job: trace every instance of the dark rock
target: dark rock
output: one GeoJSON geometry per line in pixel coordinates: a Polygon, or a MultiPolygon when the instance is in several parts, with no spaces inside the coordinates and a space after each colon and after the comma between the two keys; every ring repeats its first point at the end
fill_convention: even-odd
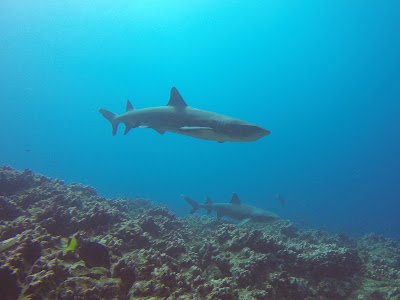
{"type": "Polygon", "coordinates": [[[18,281],[17,275],[10,269],[6,267],[1,267],[0,270],[0,299],[5,300],[13,300],[17,299],[22,289],[19,282],[18,281]]]}
{"type": "Polygon", "coordinates": [[[88,268],[97,267],[101,267],[110,268],[110,255],[107,247],[95,242],[85,242],[83,245],[79,246],[79,251],[78,251],[80,259],[82,259],[85,263],[88,268]]]}
{"type": "Polygon", "coordinates": [[[9,221],[13,220],[18,217],[22,215],[23,213],[21,209],[19,209],[15,203],[7,199],[6,197],[0,196],[0,220],[9,221]]]}

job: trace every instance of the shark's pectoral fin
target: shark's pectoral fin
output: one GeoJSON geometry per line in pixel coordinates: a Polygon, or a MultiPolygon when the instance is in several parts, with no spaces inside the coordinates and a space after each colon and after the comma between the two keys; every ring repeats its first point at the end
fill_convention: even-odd
{"type": "Polygon", "coordinates": [[[245,224],[251,220],[251,218],[247,218],[243,220],[238,224],[238,228],[239,227],[245,224]]]}
{"type": "Polygon", "coordinates": [[[154,130],[160,134],[164,134],[166,132],[163,130],[161,130],[153,128],[154,130]]]}
{"type": "Polygon", "coordinates": [[[179,130],[187,132],[193,131],[191,132],[202,131],[212,131],[214,130],[210,127],[197,127],[183,126],[185,127],[180,127],[179,130]]]}

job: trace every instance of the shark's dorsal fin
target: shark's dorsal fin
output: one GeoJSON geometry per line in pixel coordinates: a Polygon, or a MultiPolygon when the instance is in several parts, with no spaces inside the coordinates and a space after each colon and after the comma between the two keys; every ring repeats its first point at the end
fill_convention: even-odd
{"type": "Polygon", "coordinates": [[[170,91],[170,96],[167,106],[172,106],[176,107],[185,108],[187,105],[175,87],[172,87],[170,91]]]}
{"type": "Polygon", "coordinates": [[[241,203],[236,193],[234,192],[232,196],[232,198],[230,202],[231,204],[240,205],[241,203]]]}
{"type": "Polygon", "coordinates": [[[133,107],[130,101],[128,100],[127,99],[126,106],[126,110],[125,111],[127,112],[133,110],[133,107]]]}

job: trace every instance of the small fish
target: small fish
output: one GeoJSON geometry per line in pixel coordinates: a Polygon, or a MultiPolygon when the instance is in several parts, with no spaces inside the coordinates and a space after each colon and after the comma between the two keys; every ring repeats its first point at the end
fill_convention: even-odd
{"type": "Polygon", "coordinates": [[[285,204],[285,200],[281,195],[277,193],[276,196],[276,198],[283,207],[285,204]]]}
{"type": "Polygon", "coordinates": [[[30,152],[32,150],[28,149],[25,149],[22,151],[26,152],[30,152]]]}
{"type": "Polygon", "coordinates": [[[64,253],[66,253],[70,251],[75,251],[75,250],[77,246],[77,241],[75,236],[74,235],[71,239],[70,243],[68,245],[64,250],[64,253]]]}

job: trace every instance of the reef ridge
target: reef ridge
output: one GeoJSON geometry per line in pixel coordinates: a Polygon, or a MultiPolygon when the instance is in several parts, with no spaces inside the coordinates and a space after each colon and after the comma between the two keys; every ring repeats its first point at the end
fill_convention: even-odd
{"type": "Polygon", "coordinates": [[[28,170],[18,171],[8,166],[1,166],[0,171],[0,299],[215,299],[400,299],[400,245],[395,241],[372,233],[356,240],[343,233],[333,234],[317,230],[298,230],[289,220],[280,220],[271,224],[247,224],[242,227],[227,221],[196,215],[179,218],[166,207],[160,206],[147,199],[106,198],[99,196],[94,188],[74,183],[66,184],[62,180],[48,178],[28,170]],[[69,241],[74,236],[77,242],[77,250],[65,251],[69,241]]]}

